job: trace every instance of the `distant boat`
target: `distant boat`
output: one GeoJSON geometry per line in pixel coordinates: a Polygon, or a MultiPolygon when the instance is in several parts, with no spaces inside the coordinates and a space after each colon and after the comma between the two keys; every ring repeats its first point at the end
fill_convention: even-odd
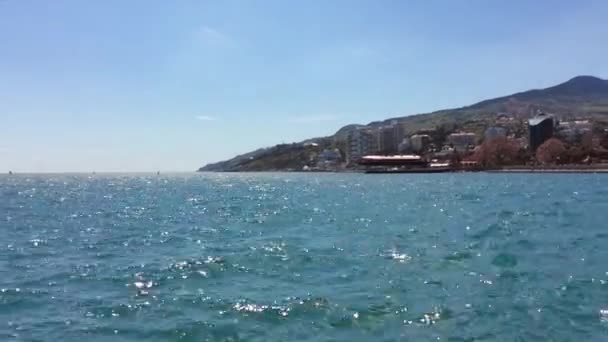
{"type": "Polygon", "coordinates": [[[157,171],[157,175],[160,175],[160,171],[157,171]]]}
{"type": "Polygon", "coordinates": [[[8,172],[9,175],[13,175],[13,172],[11,171],[8,172]]]}

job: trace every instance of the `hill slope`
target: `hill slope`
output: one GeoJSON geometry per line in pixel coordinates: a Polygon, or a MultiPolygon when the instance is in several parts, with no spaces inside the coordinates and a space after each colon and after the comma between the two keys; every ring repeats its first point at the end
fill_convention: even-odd
{"type": "MultiPolygon", "coordinates": [[[[494,119],[497,113],[506,113],[517,118],[526,119],[538,110],[554,113],[559,117],[566,118],[587,117],[597,121],[608,122],[608,81],[592,76],[577,76],[563,83],[544,89],[535,89],[487,100],[465,107],[437,111],[430,113],[391,118],[386,120],[369,123],[368,127],[378,127],[395,120],[405,125],[408,135],[423,130],[431,130],[437,127],[447,125],[453,127],[461,127],[469,125],[482,129],[486,124],[494,119]]],[[[293,169],[298,170],[312,161],[319,150],[332,145],[333,137],[306,140],[315,142],[319,145],[315,149],[305,148],[303,144],[280,145],[270,148],[262,149],[225,161],[204,166],[198,171],[257,171],[293,169]]],[[[362,125],[349,125],[340,129],[335,135],[344,136],[362,125]]]]}

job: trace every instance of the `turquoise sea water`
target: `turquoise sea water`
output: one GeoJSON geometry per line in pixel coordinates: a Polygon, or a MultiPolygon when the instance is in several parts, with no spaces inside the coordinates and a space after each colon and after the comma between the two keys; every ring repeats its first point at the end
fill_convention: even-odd
{"type": "Polygon", "coordinates": [[[607,341],[608,333],[608,175],[482,174],[416,175],[304,174],[96,175],[0,175],[0,341],[502,341],[607,341]]]}

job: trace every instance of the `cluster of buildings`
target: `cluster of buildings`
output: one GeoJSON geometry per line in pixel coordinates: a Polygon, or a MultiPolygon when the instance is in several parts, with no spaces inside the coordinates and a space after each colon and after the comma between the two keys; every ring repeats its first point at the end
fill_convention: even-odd
{"type": "Polygon", "coordinates": [[[350,132],[346,139],[346,161],[349,163],[355,162],[364,156],[373,154],[388,155],[402,154],[406,153],[423,154],[428,152],[451,153],[455,151],[461,153],[465,153],[472,150],[476,146],[478,139],[476,134],[467,132],[456,132],[448,135],[445,142],[445,145],[438,147],[434,145],[432,137],[428,134],[415,134],[408,136],[405,128],[402,123],[394,122],[388,125],[377,128],[364,127],[356,129],[350,132]]]}
{"type": "Polygon", "coordinates": [[[572,121],[563,121],[559,122],[557,136],[562,140],[570,144],[579,144],[585,147],[591,148],[593,144],[593,125],[591,121],[587,120],[574,120],[572,121]]]}
{"type": "Polygon", "coordinates": [[[514,139],[523,147],[527,147],[530,151],[534,151],[547,140],[553,137],[557,137],[564,142],[571,144],[591,143],[592,123],[587,120],[564,121],[560,122],[552,115],[540,113],[528,120],[527,124],[522,120],[517,120],[504,114],[499,115],[491,122],[483,122],[477,126],[476,133],[463,131],[457,131],[441,136],[432,131],[427,134],[419,133],[411,135],[407,134],[407,128],[404,123],[393,119],[389,124],[374,127],[364,126],[353,129],[341,138],[338,148],[324,150],[320,153],[317,167],[322,168],[330,168],[345,162],[352,165],[361,161],[364,156],[378,155],[383,156],[412,155],[423,156],[429,160],[447,160],[456,153],[462,156],[473,153],[476,148],[483,142],[503,137],[514,139]]]}
{"type": "Polygon", "coordinates": [[[454,149],[454,151],[461,153],[465,153],[471,150],[476,146],[477,142],[477,136],[473,133],[462,132],[453,133],[448,135],[446,141],[447,145],[454,149]]]}
{"type": "Polygon", "coordinates": [[[404,124],[395,120],[388,125],[375,128],[366,127],[358,128],[350,132],[346,138],[346,156],[347,162],[355,161],[366,155],[379,153],[388,155],[398,153],[402,147],[401,144],[405,137],[406,132],[404,124]]]}

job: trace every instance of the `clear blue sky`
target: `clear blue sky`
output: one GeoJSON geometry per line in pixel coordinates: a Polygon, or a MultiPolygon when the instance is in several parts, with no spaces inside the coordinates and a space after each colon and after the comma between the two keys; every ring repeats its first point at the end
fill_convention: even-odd
{"type": "Polygon", "coordinates": [[[464,105],[513,92],[553,85],[580,74],[608,77],[608,1],[586,1],[397,0],[215,1],[105,0],[101,1],[29,0],[0,0],[0,171],[118,171],[193,170],[207,162],[216,161],[263,146],[332,134],[344,124],[358,123],[464,105]]]}

